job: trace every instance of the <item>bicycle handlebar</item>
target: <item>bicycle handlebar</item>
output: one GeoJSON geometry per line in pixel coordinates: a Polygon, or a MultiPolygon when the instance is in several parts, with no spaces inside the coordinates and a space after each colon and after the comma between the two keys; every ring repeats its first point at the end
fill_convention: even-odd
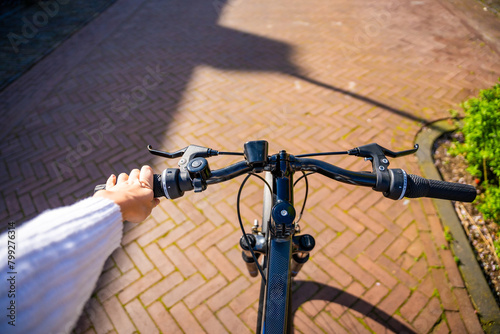
{"type": "MultiPolygon", "coordinates": [[[[391,181],[389,189],[383,193],[386,197],[394,199],[426,197],[433,198],[466,202],[472,202],[476,196],[476,189],[471,185],[426,179],[417,175],[407,174],[403,169],[390,169],[391,181]]],[[[375,187],[377,182],[376,174],[369,172],[355,172],[343,169],[323,161],[312,159],[300,159],[296,158],[295,171],[313,171],[337,181],[360,186],[375,187]]],[[[192,180],[181,173],[178,168],[167,168],[162,175],[155,174],[154,181],[154,191],[155,197],[165,197],[173,199],[183,196],[184,191],[193,190],[192,180]]],[[[205,181],[209,185],[223,182],[253,171],[252,167],[247,165],[245,160],[221,169],[212,171],[210,177],[205,181]]]]}
{"type": "MultiPolygon", "coordinates": [[[[392,152],[376,144],[370,144],[344,152],[334,152],[364,157],[372,161],[373,167],[373,172],[358,172],[350,171],[320,160],[289,155],[289,161],[294,171],[309,171],[316,172],[334,180],[350,184],[369,187],[383,193],[385,197],[398,200],[404,197],[410,198],[425,197],[466,202],[472,202],[476,196],[476,190],[472,185],[454,183],[436,180],[431,180],[412,174],[407,174],[403,169],[388,169],[389,161],[385,158],[385,154],[396,157],[413,153],[418,149],[417,144],[414,149],[400,152],[392,152]]],[[[277,162],[277,155],[267,157],[267,142],[258,141],[245,143],[245,160],[233,164],[224,168],[211,171],[205,158],[220,153],[213,150],[193,145],[184,149],[187,159],[182,158],[178,168],[166,168],[162,174],[155,174],[153,188],[155,197],[165,197],[169,199],[173,199],[183,196],[184,192],[192,190],[199,192],[205,190],[207,186],[229,180],[241,175],[254,172],[260,172],[265,170],[272,171],[277,162]]],[[[155,151],[150,146],[148,149],[161,155],[166,152],[155,151]]],[[[104,184],[94,188],[97,191],[105,188],[104,184]]]]}

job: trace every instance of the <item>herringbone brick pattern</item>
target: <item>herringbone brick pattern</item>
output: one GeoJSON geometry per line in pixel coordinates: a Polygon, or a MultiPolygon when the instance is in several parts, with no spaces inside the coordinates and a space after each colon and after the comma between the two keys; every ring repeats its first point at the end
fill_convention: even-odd
{"type": "MultiPolygon", "coordinates": [[[[241,150],[245,140],[268,139],[271,153],[283,149],[292,153],[343,150],[374,141],[395,150],[409,148],[422,123],[444,117],[465,98],[496,81],[500,68],[499,58],[438,2],[418,1],[263,1],[120,1],[2,93],[2,179],[0,204],[2,220],[26,220],[46,208],[65,204],[87,195],[96,183],[101,183],[107,175],[148,163],[158,172],[176,162],[152,159],[145,148],[147,144],[173,151],[193,143],[221,150],[241,150]]],[[[303,232],[314,236],[318,245],[294,283],[294,329],[299,333],[482,332],[430,199],[394,201],[383,198],[380,194],[311,176],[308,204],[301,225],[303,232]]],[[[146,221],[137,225],[125,224],[122,244],[107,261],[95,291],[76,327],[76,333],[158,333],[252,333],[255,329],[260,280],[248,277],[238,247],[239,235],[234,204],[240,180],[234,180],[198,194],[191,193],[175,201],[163,200],[146,221]]],[[[243,192],[241,209],[248,226],[261,212],[262,184],[252,180],[243,192]]],[[[370,164],[354,157],[331,157],[324,160],[355,170],[368,169],[370,164]]],[[[392,165],[419,174],[414,156],[394,160],[392,165]]],[[[210,160],[212,169],[223,167],[236,159],[221,156],[210,160]]],[[[296,206],[301,206],[305,185],[299,184],[296,190],[296,206]]]]}

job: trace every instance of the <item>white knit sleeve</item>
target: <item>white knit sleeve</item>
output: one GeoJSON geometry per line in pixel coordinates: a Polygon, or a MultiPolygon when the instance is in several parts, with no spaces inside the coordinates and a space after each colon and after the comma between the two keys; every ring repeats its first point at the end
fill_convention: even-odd
{"type": "MultiPolygon", "coordinates": [[[[4,310],[0,316],[0,333],[69,333],[78,319],[86,302],[89,298],[101,273],[105,261],[120,244],[122,236],[122,218],[119,206],[110,200],[102,198],[89,198],[70,206],[47,211],[16,229],[15,248],[15,298],[8,298],[7,288],[0,289],[0,309],[4,310]],[[6,308],[10,305],[12,299],[15,299],[16,315],[15,327],[9,325],[6,308]]],[[[0,236],[0,254],[3,259],[0,263],[1,282],[6,282],[11,271],[7,266],[7,234],[0,236]]]]}

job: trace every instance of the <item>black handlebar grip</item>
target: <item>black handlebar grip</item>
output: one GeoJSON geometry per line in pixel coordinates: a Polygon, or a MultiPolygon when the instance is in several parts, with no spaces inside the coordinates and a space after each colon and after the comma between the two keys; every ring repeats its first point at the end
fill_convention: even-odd
{"type": "Polygon", "coordinates": [[[426,197],[449,200],[465,202],[473,202],[477,194],[476,189],[471,185],[426,179],[417,175],[408,174],[407,185],[407,189],[404,196],[409,198],[426,197]]]}

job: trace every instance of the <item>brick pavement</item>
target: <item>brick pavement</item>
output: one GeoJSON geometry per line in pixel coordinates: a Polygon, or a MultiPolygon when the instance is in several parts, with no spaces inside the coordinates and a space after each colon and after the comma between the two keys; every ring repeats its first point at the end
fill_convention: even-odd
{"type": "MultiPolygon", "coordinates": [[[[410,147],[422,123],[444,117],[464,99],[496,81],[500,68],[499,56],[439,3],[427,1],[273,1],[119,1],[0,94],[2,121],[0,211],[2,221],[24,221],[46,208],[70,203],[89,194],[94,185],[111,173],[125,171],[148,162],[158,171],[175,163],[151,158],[144,147],[148,144],[171,151],[195,143],[223,150],[238,150],[246,140],[268,139],[271,153],[283,148],[293,153],[343,149],[374,141],[396,150],[410,147]]],[[[311,177],[308,205],[301,224],[303,232],[313,234],[318,245],[294,284],[294,328],[301,333],[482,332],[431,201],[427,199],[391,201],[368,189],[360,189],[311,177]]],[[[97,287],[76,328],[76,333],[141,332],[195,333],[254,332],[255,326],[259,280],[248,277],[237,247],[239,235],[234,206],[240,179],[173,201],[163,200],[150,217],[139,225],[125,224],[122,246],[107,261],[97,287]]],[[[253,180],[243,194],[242,213],[249,223],[260,214],[261,185],[253,180]]],[[[354,157],[330,157],[325,160],[346,168],[361,169],[370,165],[354,157]]],[[[418,167],[413,156],[395,160],[392,165],[418,174],[418,167]]],[[[210,159],[212,168],[222,167],[235,159],[223,157],[210,159]]],[[[296,205],[301,205],[304,186],[297,186],[296,205]]]]}

